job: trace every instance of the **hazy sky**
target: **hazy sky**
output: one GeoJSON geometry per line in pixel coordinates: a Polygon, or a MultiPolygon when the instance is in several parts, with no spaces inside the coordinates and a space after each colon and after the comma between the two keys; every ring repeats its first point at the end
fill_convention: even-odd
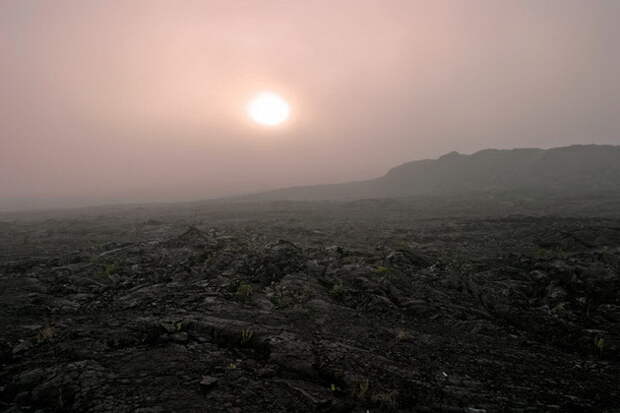
{"type": "Polygon", "coordinates": [[[382,175],[389,167],[410,160],[437,156],[453,150],[469,153],[483,148],[548,147],[579,143],[620,143],[620,0],[376,0],[255,1],[167,0],[0,0],[0,208],[81,201],[92,202],[193,199],[293,185],[345,181],[382,175]],[[283,126],[273,129],[252,124],[245,112],[248,100],[263,89],[278,93],[291,103],[293,117],[283,126]]]}

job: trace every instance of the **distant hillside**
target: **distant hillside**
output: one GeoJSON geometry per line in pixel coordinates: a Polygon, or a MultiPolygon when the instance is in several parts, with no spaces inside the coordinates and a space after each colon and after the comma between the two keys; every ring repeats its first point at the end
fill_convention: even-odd
{"type": "Polygon", "coordinates": [[[558,196],[595,195],[610,193],[620,193],[620,146],[602,145],[576,145],[545,150],[532,148],[506,150],[486,149],[468,156],[453,152],[432,160],[412,161],[393,168],[384,176],[371,180],[337,184],[294,187],[245,196],[249,200],[346,200],[370,198],[385,198],[427,195],[463,195],[477,193],[502,193],[509,192],[558,196]]]}

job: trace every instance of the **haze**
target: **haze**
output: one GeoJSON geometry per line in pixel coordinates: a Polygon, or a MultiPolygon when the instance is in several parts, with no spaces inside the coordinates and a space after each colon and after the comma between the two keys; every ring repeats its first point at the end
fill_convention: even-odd
{"type": "Polygon", "coordinates": [[[264,190],[293,185],[339,182],[380,176],[396,164],[457,151],[468,153],[485,148],[548,147],[582,143],[620,143],[620,48],[620,1],[595,0],[313,1],[167,1],[5,0],[0,3],[0,209],[66,206],[115,202],[191,200],[264,190]],[[250,97],[263,90],[275,91],[291,104],[292,118],[278,130],[261,127],[248,120],[245,108],[250,97]]]}

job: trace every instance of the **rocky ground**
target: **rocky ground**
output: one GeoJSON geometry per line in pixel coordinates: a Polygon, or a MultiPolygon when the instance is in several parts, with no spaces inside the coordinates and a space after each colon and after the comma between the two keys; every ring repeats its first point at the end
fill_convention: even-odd
{"type": "Polygon", "coordinates": [[[620,412],[620,219],[496,214],[483,217],[422,214],[415,207],[389,203],[231,205],[139,207],[81,210],[51,214],[5,214],[0,220],[0,412],[280,412],[303,411],[364,412],[389,411],[444,412],[620,412]]]}

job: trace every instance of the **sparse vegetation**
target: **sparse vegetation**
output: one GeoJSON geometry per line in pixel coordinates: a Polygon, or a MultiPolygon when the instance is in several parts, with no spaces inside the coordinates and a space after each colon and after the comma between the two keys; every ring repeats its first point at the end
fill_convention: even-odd
{"type": "Polygon", "coordinates": [[[397,403],[398,391],[394,390],[389,391],[385,391],[373,393],[371,396],[371,401],[375,403],[384,408],[392,408],[396,407],[397,403]]]}
{"type": "Polygon", "coordinates": [[[406,330],[404,329],[399,329],[396,336],[397,340],[397,341],[401,342],[410,340],[412,337],[410,333],[406,330]]]}
{"type": "Polygon", "coordinates": [[[50,325],[48,325],[44,327],[37,333],[36,340],[39,344],[40,343],[46,342],[53,338],[56,334],[56,329],[50,325]]]}
{"type": "Polygon", "coordinates": [[[240,341],[241,345],[245,345],[249,344],[252,340],[254,336],[254,332],[249,329],[245,329],[241,331],[241,339],[240,341]]]}
{"type": "Polygon", "coordinates": [[[103,277],[108,278],[114,275],[119,269],[119,265],[116,263],[107,263],[103,265],[103,268],[96,274],[100,277],[103,277]]]}
{"type": "Polygon", "coordinates": [[[238,286],[236,292],[237,297],[244,301],[249,301],[251,298],[254,291],[254,290],[251,284],[241,281],[238,286]]]}
{"type": "Polygon", "coordinates": [[[334,393],[342,391],[340,387],[333,383],[329,385],[329,390],[334,393]]]}
{"type": "Polygon", "coordinates": [[[305,285],[300,288],[293,290],[291,295],[295,303],[296,304],[301,305],[305,303],[310,300],[313,296],[313,291],[309,286],[305,285]]]}
{"type": "Polygon", "coordinates": [[[602,355],[605,350],[605,339],[601,337],[598,337],[594,339],[594,345],[599,355],[602,355]]]}
{"type": "MultiPolygon", "coordinates": [[[[380,207],[372,200],[365,206],[280,206],[275,227],[272,212],[244,218],[241,212],[219,211],[222,221],[204,219],[220,229],[211,231],[206,224],[187,233],[187,219],[166,215],[166,225],[144,226],[144,241],[124,232],[129,216],[107,221],[105,217],[85,218],[80,237],[63,243],[40,236],[31,223],[23,227],[33,232],[28,247],[15,246],[13,238],[0,230],[0,256],[8,251],[49,251],[48,256],[0,260],[0,292],[3,335],[0,339],[0,405],[29,410],[32,394],[59,411],[89,411],[84,399],[103,406],[111,395],[119,402],[109,411],[133,411],[138,403],[150,406],[164,392],[170,411],[186,411],[184,402],[204,406],[205,396],[214,410],[302,411],[343,408],[369,412],[443,408],[460,410],[484,404],[497,409],[561,410],[570,402],[570,409],[587,411],[592,406],[614,408],[618,334],[612,321],[617,315],[620,232],[620,220],[540,217],[416,219],[380,207]],[[137,399],[127,401],[110,380],[118,381],[120,389],[136,388],[137,399]],[[381,231],[370,230],[366,218],[375,214],[385,223],[381,231]],[[508,389],[492,385],[487,378],[500,376],[515,386],[508,389]],[[411,255],[389,238],[396,236],[411,240],[411,255]],[[75,252],[75,245],[89,245],[87,252],[75,252]],[[544,256],[537,257],[534,250],[544,244],[544,256]],[[21,385],[36,376],[38,385],[21,385]],[[179,379],[179,388],[166,384],[179,379]],[[63,407],[57,401],[62,387],[63,407]],[[99,257],[100,251],[116,251],[99,257]]],[[[143,210],[135,221],[142,222],[146,216],[143,210]]]]}
{"type": "Polygon", "coordinates": [[[352,389],[352,396],[357,399],[362,400],[363,400],[367,397],[370,386],[370,384],[368,378],[364,378],[356,382],[355,383],[352,389]]]}
{"type": "Polygon", "coordinates": [[[294,285],[291,289],[276,283],[273,283],[271,287],[269,287],[269,298],[276,308],[285,308],[291,306],[300,306],[313,298],[314,292],[307,285],[299,286],[294,285]]]}
{"type": "Polygon", "coordinates": [[[330,295],[336,299],[342,299],[344,295],[345,291],[344,285],[341,280],[332,285],[332,287],[329,292],[330,295]]]}

